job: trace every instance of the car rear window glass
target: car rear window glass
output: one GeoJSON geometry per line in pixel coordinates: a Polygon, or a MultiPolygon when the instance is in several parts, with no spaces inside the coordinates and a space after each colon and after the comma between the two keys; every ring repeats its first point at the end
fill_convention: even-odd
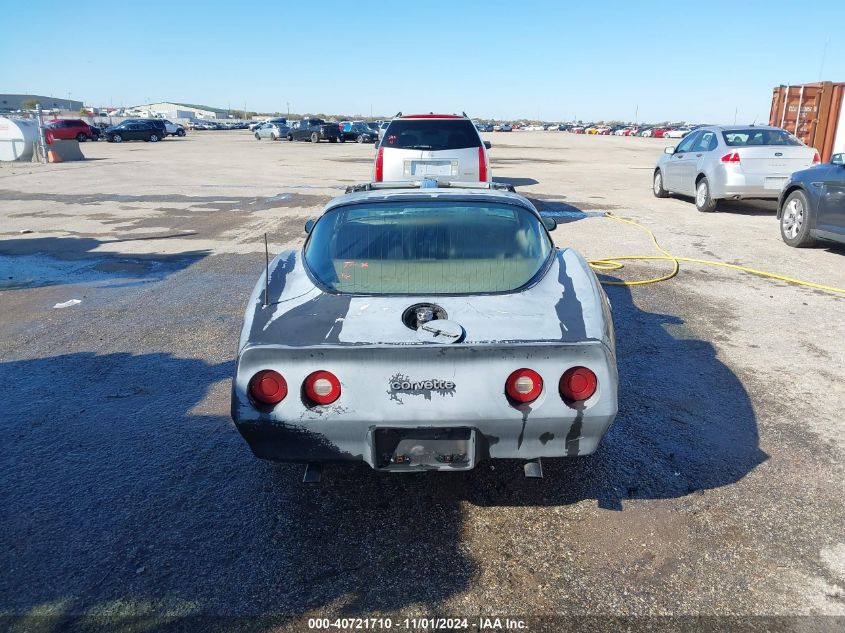
{"type": "Polygon", "coordinates": [[[480,147],[481,143],[478,133],[471,121],[463,119],[396,119],[391,122],[384,136],[383,146],[388,148],[409,149],[419,149],[431,151],[451,150],[480,147]]]}
{"type": "Polygon", "coordinates": [[[351,205],[330,210],[314,225],[305,250],[305,260],[309,269],[319,282],[337,292],[356,294],[462,294],[512,291],[524,286],[541,271],[553,250],[550,239],[536,216],[528,210],[517,205],[462,201],[409,201],[351,205]]]}
{"type": "Polygon", "coordinates": [[[731,130],[722,132],[722,135],[727,145],[733,147],[756,146],[781,145],[795,146],[802,145],[800,141],[792,135],[784,130],[778,129],[751,129],[731,130]]]}

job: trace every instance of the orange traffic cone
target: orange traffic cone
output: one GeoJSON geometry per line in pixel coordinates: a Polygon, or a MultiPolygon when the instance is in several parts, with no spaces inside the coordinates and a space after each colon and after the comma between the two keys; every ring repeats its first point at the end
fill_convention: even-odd
{"type": "Polygon", "coordinates": [[[51,148],[47,151],[48,157],[48,163],[59,163],[64,161],[58,152],[51,148]]]}

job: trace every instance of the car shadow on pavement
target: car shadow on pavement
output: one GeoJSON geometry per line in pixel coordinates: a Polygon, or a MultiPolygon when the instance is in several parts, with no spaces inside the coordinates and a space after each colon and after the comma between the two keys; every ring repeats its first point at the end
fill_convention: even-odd
{"type": "Polygon", "coordinates": [[[125,624],[135,630],[158,630],[177,623],[203,631],[232,630],[236,618],[270,617],[265,625],[251,619],[249,631],[299,629],[310,614],[364,616],[413,610],[437,617],[443,605],[473,588],[481,569],[467,545],[466,506],[560,506],[593,499],[600,507],[624,511],[628,499],[671,499],[737,482],[768,457],[759,449],[755,413],[740,379],[679,318],[640,310],[627,287],[608,287],[615,319],[620,377],[619,416],[594,456],[544,461],[545,480],[525,480],[519,460],[484,462],[468,473],[377,474],[364,464],[328,465],[320,485],[301,485],[302,466],[266,463],[254,458],[225,413],[234,362],[210,362],[163,353],[73,353],[0,363],[0,425],[5,443],[0,459],[0,531],[5,537],[0,559],[0,613],[24,616],[14,626],[36,628],[50,615],[63,620],[54,630],[112,631],[125,624]]]}
{"type": "Polygon", "coordinates": [[[646,312],[636,305],[629,286],[605,286],[613,308],[619,376],[619,414],[595,454],[590,456],[544,460],[544,481],[524,479],[520,462],[506,462],[492,470],[481,467],[461,481],[462,495],[477,505],[562,505],[593,498],[603,508],[623,510],[626,499],[669,499],[736,483],[769,457],[760,448],[754,408],[742,382],[717,356],[713,344],[700,339],[676,316],[646,312]]]}
{"type": "MultiPolygon", "coordinates": [[[[777,200],[762,200],[750,199],[748,200],[720,200],[715,213],[729,213],[737,215],[757,216],[766,215],[774,216],[777,212],[777,200]]],[[[672,193],[670,197],[689,203],[695,212],[695,201],[694,197],[686,196],[672,193]]]]}
{"type": "Polygon", "coordinates": [[[570,223],[590,217],[602,217],[605,211],[591,210],[585,210],[578,206],[563,201],[550,199],[537,198],[528,196],[528,199],[540,213],[544,217],[554,218],[558,224],[570,223]]]}
{"type": "Polygon", "coordinates": [[[515,187],[523,186],[527,186],[539,184],[539,181],[533,178],[517,177],[506,177],[494,176],[492,182],[497,183],[508,184],[515,187]]]}
{"type": "Polygon", "coordinates": [[[20,628],[97,631],[154,630],[182,621],[189,630],[232,630],[232,617],[246,618],[271,614],[273,625],[299,619],[311,611],[372,615],[375,611],[417,607],[432,616],[444,600],[468,589],[477,569],[470,553],[461,549],[461,506],[447,477],[436,479],[377,475],[364,465],[335,466],[321,485],[302,485],[302,465],[272,464],[255,459],[220,406],[226,406],[234,362],[213,363],[161,353],[143,354],[84,352],[0,363],[0,401],[4,403],[1,425],[5,447],[0,459],[0,526],[5,542],[0,554],[0,623],[20,628]]]}
{"type": "Polygon", "coordinates": [[[175,254],[154,253],[150,254],[124,253],[99,250],[103,246],[123,242],[184,237],[188,234],[155,237],[149,236],[124,240],[101,240],[93,238],[71,237],[42,237],[7,239],[0,239],[0,290],[7,289],[107,281],[114,279],[142,279],[146,281],[160,280],[173,273],[188,267],[209,254],[207,250],[188,251],[175,254]]]}

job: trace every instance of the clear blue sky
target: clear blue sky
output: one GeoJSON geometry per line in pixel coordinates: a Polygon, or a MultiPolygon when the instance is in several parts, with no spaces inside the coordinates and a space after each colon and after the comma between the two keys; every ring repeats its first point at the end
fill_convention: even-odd
{"type": "Polygon", "coordinates": [[[91,105],[130,105],[163,100],[266,111],[312,112],[389,115],[399,111],[465,111],[473,117],[568,119],[633,119],[659,121],[733,122],[736,107],[740,122],[767,118],[773,85],[819,81],[825,44],[823,80],[845,81],[845,0],[787,1],[706,0],[702,2],[633,0],[478,2],[428,0],[424,2],[266,2],[114,1],[90,3],[9,1],[4,9],[0,56],[0,92],[70,96],[91,105]]]}

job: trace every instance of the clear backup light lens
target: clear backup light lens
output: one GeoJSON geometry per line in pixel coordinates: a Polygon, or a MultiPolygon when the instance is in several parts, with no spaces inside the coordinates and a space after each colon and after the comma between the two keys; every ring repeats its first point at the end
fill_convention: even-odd
{"type": "Polygon", "coordinates": [[[306,397],[313,403],[319,405],[324,405],[329,404],[337,400],[341,394],[341,387],[338,378],[328,371],[315,371],[307,377],[304,382],[304,389],[306,397]]]}
{"type": "Polygon", "coordinates": [[[584,367],[574,367],[567,370],[562,376],[559,383],[559,391],[564,400],[571,402],[577,402],[587,400],[595,393],[597,386],[597,377],[592,371],[584,367]]]}
{"type": "Polygon", "coordinates": [[[286,382],[282,375],[272,370],[263,370],[255,374],[250,381],[248,389],[250,396],[259,403],[271,405],[279,404],[286,396],[288,391],[286,382]]]}
{"type": "Polygon", "coordinates": [[[505,389],[509,398],[519,403],[526,403],[531,402],[537,399],[542,391],[543,383],[541,376],[533,370],[526,368],[521,368],[511,373],[506,381],[505,389]]]}

